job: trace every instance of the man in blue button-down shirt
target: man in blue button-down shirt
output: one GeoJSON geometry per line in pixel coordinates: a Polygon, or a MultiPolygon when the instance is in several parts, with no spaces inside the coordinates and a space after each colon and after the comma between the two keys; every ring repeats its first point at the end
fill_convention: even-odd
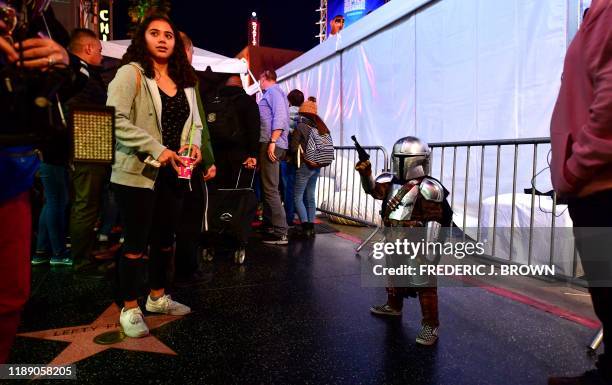
{"type": "Polygon", "coordinates": [[[289,115],[289,108],[286,95],[276,83],[276,73],[271,70],[265,70],[259,78],[260,86],[264,92],[263,97],[259,103],[261,121],[260,144],[260,152],[259,157],[261,172],[261,178],[263,190],[264,216],[264,225],[269,228],[270,232],[262,241],[267,244],[284,245],[288,243],[287,234],[287,224],[279,191],[279,161],[284,158],[288,147],[289,115]]]}

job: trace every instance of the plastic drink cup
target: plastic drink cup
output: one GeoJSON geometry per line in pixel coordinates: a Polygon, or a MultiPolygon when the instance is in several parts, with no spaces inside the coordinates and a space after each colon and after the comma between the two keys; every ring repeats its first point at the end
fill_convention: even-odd
{"type": "Polygon", "coordinates": [[[183,179],[191,179],[192,175],[193,168],[193,164],[194,164],[196,159],[188,156],[183,155],[185,156],[180,156],[181,162],[182,160],[183,165],[179,165],[179,169],[178,178],[183,179]]]}

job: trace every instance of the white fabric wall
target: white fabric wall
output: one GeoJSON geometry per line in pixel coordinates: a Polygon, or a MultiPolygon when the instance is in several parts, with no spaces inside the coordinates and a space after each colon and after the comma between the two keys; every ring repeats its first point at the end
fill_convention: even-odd
{"type": "MultiPolygon", "coordinates": [[[[316,94],[324,98],[319,107],[322,116],[330,123],[336,144],[350,145],[350,135],[355,134],[363,145],[382,145],[389,151],[397,138],[408,135],[416,135],[429,142],[548,137],[551,114],[558,92],[564,57],[570,35],[577,27],[578,0],[442,0],[430,2],[408,0],[391,2],[360,22],[342,33],[333,41],[328,41],[278,71],[286,89],[301,88],[307,95],[316,94]],[[319,64],[316,60],[317,50],[327,59],[319,64]],[[394,12],[405,12],[400,16],[393,20],[394,12]],[[300,65],[310,66],[300,72],[300,65]],[[414,5],[410,13],[408,2],[414,5]],[[371,27],[370,35],[364,31],[371,27]]],[[[458,151],[453,193],[457,224],[462,225],[464,197],[467,196],[467,226],[476,224],[480,182],[480,148],[474,148],[471,153],[468,188],[465,192],[466,150],[458,151]]],[[[501,155],[499,194],[512,192],[514,148],[504,148],[501,155]]],[[[519,150],[517,192],[529,187],[533,165],[533,147],[519,150]]],[[[494,150],[486,150],[482,200],[495,194],[496,155],[494,150]]],[[[452,150],[445,154],[443,183],[450,189],[452,184],[452,150]]],[[[545,172],[538,177],[536,185],[541,192],[550,189],[549,173],[545,172]]],[[[540,145],[536,169],[545,169],[548,146],[540,145]]],[[[440,159],[438,153],[434,162],[433,176],[439,176],[440,159]]]]}
{"type": "Polygon", "coordinates": [[[342,109],[343,117],[343,144],[352,144],[350,136],[355,134],[363,145],[382,145],[389,150],[396,138],[415,134],[415,18],[409,18],[343,51],[342,55],[343,97],[342,109]]]}
{"type": "MultiPolygon", "coordinates": [[[[329,125],[338,133],[343,130],[338,144],[350,144],[349,136],[355,133],[363,144],[384,146],[389,150],[394,140],[404,135],[415,134],[430,142],[518,138],[548,136],[550,118],[559,87],[564,54],[567,46],[568,0],[441,0],[426,7],[318,63],[282,81],[285,89],[299,88],[307,95],[323,95],[319,108],[323,117],[332,119],[329,125]],[[339,100],[340,86],[342,90],[342,105],[339,100]],[[342,75],[337,65],[342,62],[342,75]]],[[[320,48],[329,56],[331,42],[320,48]]],[[[316,51],[305,54],[314,58],[316,51]]],[[[292,73],[297,70],[288,64],[292,73]]]]}
{"type": "Polygon", "coordinates": [[[479,0],[445,0],[436,3],[416,15],[417,105],[417,134],[432,142],[471,140],[504,139],[548,136],[550,119],[560,84],[561,71],[566,48],[567,4],[565,0],[511,0],[501,1],[479,0]]]}
{"type": "Polygon", "coordinates": [[[304,93],[305,97],[315,96],[317,100],[319,114],[333,133],[337,133],[341,131],[340,87],[341,89],[340,68],[340,56],[335,56],[322,62],[318,65],[305,70],[279,84],[287,94],[294,89],[299,89],[304,93]]]}

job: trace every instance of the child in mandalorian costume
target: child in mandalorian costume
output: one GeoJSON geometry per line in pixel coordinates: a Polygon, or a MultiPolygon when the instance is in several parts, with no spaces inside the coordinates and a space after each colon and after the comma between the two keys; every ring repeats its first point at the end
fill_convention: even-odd
{"type": "MultiPolygon", "coordinates": [[[[367,155],[355,140],[360,157],[355,169],[360,173],[363,188],[366,193],[377,199],[383,200],[381,214],[386,233],[395,230],[395,234],[409,234],[411,229],[426,235],[427,242],[442,241],[440,235],[442,227],[449,227],[452,221],[452,211],[446,200],[448,192],[439,181],[429,176],[430,150],[428,146],[417,138],[409,136],[398,140],[393,146],[392,161],[392,173],[384,173],[373,179],[371,165],[367,155]]],[[[429,346],[437,342],[439,322],[437,290],[435,280],[428,279],[426,284],[407,285],[388,282],[387,292],[388,298],[386,304],[373,306],[369,309],[375,315],[391,317],[401,317],[404,298],[418,296],[422,313],[422,327],[416,339],[417,344],[429,346]]]]}

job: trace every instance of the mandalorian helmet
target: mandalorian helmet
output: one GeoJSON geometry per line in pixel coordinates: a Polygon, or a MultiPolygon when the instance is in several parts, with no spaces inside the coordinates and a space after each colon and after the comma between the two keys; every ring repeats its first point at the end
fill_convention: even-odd
{"type": "Polygon", "coordinates": [[[427,144],[415,137],[409,136],[400,139],[394,144],[392,154],[392,171],[400,183],[405,183],[410,180],[416,178],[429,174],[430,170],[430,150],[427,144]]]}

